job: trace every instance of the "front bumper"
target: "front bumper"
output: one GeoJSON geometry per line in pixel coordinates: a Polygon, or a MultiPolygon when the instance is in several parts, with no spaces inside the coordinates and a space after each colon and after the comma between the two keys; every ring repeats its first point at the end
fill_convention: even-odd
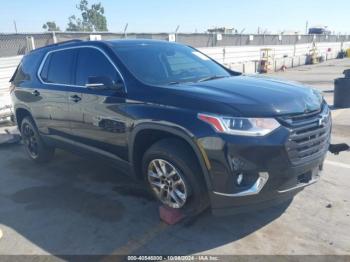
{"type": "Polygon", "coordinates": [[[212,210],[215,215],[225,215],[241,213],[265,208],[283,203],[292,199],[295,195],[306,187],[315,183],[320,179],[321,173],[321,169],[323,164],[324,158],[322,158],[311,162],[306,165],[295,168],[291,168],[284,174],[278,174],[285,178],[285,182],[278,179],[268,180],[259,193],[240,197],[234,194],[224,194],[216,192],[211,192],[210,197],[212,205],[212,210]]]}
{"type": "Polygon", "coordinates": [[[244,212],[254,209],[258,209],[288,201],[305,187],[318,181],[320,174],[327,151],[328,145],[313,157],[297,165],[291,162],[287,149],[288,140],[290,136],[290,129],[282,127],[266,137],[242,137],[226,135],[218,135],[210,137],[201,138],[199,142],[206,155],[212,187],[209,193],[211,202],[211,206],[214,214],[232,214],[244,212]],[[237,177],[240,173],[249,178],[245,184],[241,185],[237,185],[237,177]]]}

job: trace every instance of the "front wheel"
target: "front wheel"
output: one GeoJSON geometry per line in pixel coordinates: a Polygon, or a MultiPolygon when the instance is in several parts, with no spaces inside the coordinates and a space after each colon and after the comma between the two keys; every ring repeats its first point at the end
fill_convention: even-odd
{"type": "Polygon", "coordinates": [[[194,215],[204,210],[209,204],[206,187],[202,173],[197,160],[193,153],[187,144],[178,139],[165,139],[156,143],[148,149],[143,158],[143,172],[147,183],[154,195],[162,204],[168,207],[180,210],[187,215],[194,215]]]}
{"type": "Polygon", "coordinates": [[[187,199],[190,195],[190,187],[186,181],[184,176],[181,171],[176,168],[173,164],[164,159],[155,159],[150,162],[148,166],[147,173],[148,182],[152,190],[155,194],[158,199],[164,204],[172,208],[181,208],[186,204],[187,199]]]}
{"type": "Polygon", "coordinates": [[[43,141],[31,117],[26,117],[22,120],[21,127],[21,134],[24,145],[26,151],[28,156],[34,161],[38,163],[44,163],[49,161],[53,158],[55,149],[46,145],[43,141]]]}

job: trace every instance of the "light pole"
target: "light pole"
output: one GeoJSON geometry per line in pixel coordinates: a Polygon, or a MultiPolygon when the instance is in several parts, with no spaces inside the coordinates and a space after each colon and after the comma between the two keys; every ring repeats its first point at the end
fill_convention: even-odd
{"type": "Polygon", "coordinates": [[[124,33],[124,38],[127,38],[127,33],[126,32],[128,28],[128,24],[127,22],[124,28],[123,35],[124,33]]]}
{"type": "Polygon", "coordinates": [[[15,33],[17,34],[18,33],[17,29],[17,25],[15,20],[13,21],[14,25],[15,33]]]}
{"type": "Polygon", "coordinates": [[[175,43],[177,40],[177,34],[180,27],[180,25],[178,25],[175,30],[175,43]]]}

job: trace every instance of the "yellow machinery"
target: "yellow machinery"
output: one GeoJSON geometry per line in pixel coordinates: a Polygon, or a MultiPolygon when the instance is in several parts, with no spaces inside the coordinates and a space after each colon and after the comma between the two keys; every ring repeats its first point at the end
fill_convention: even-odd
{"type": "Polygon", "coordinates": [[[265,48],[260,50],[260,73],[266,73],[273,70],[273,66],[274,56],[272,53],[273,50],[268,48],[265,48]]]}
{"type": "Polygon", "coordinates": [[[347,48],[346,55],[348,57],[350,57],[350,47],[348,50],[347,48]]]}
{"type": "Polygon", "coordinates": [[[317,47],[315,41],[313,41],[312,45],[312,49],[310,51],[310,63],[313,64],[317,64],[319,61],[318,52],[317,47]]]}

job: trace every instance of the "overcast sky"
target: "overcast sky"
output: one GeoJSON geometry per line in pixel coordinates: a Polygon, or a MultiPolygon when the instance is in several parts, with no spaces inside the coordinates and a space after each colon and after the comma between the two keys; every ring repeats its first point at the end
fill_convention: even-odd
{"type": "MultiPolygon", "coordinates": [[[[180,25],[180,32],[203,32],[207,29],[214,26],[223,26],[234,27],[240,31],[245,29],[244,33],[256,33],[258,27],[274,33],[285,30],[305,32],[306,21],[309,21],[309,26],[318,25],[326,25],[332,31],[350,33],[349,0],[259,0],[246,0],[242,1],[228,0],[102,0],[90,0],[89,3],[101,2],[105,8],[109,31],[121,32],[126,23],[129,23],[128,32],[173,32],[178,25],[180,25]]],[[[65,30],[69,16],[78,13],[75,7],[79,0],[61,0],[57,1],[39,0],[2,0],[0,11],[0,32],[14,32],[13,20],[17,22],[18,32],[43,32],[42,25],[47,21],[55,21],[60,26],[61,30],[65,30]]]]}

